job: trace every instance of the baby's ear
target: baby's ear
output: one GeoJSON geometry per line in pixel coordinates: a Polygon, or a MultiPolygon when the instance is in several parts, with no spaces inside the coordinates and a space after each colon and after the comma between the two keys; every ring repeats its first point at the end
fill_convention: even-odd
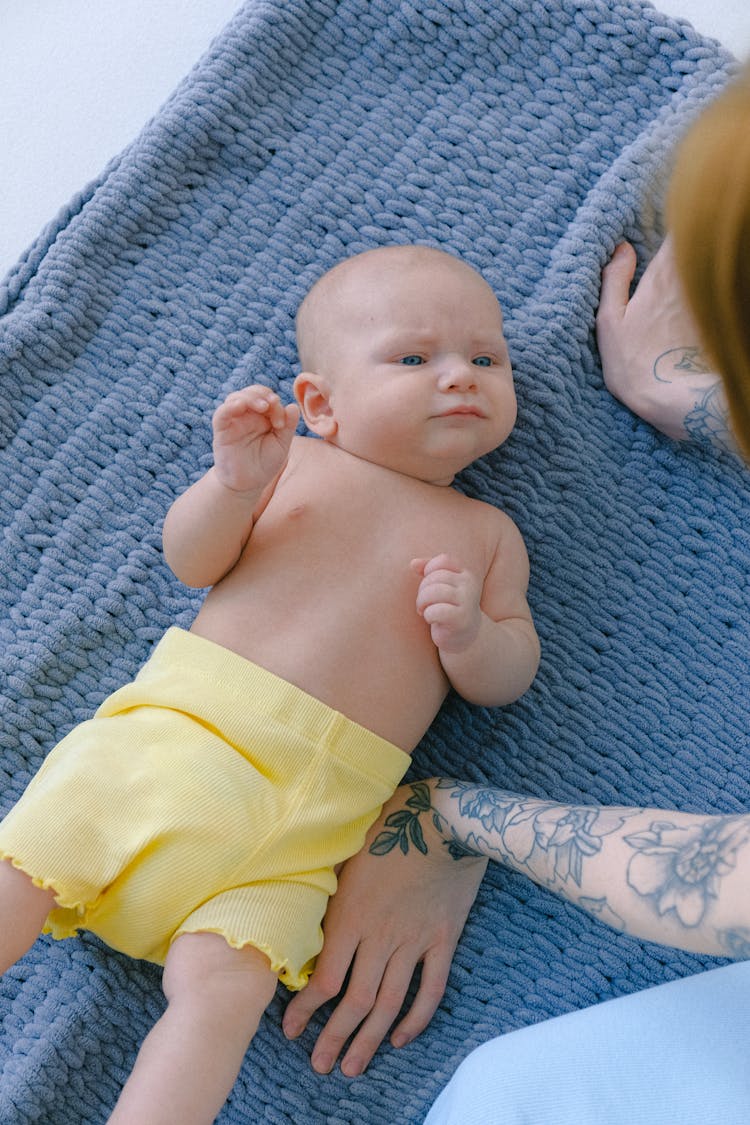
{"type": "Polygon", "coordinates": [[[295,379],[293,389],[304,420],[308,428],[323,438],[332,438],[338,429],[330,401],[330,390],[326,379],[311,372],[301,372],[295,379]]]}

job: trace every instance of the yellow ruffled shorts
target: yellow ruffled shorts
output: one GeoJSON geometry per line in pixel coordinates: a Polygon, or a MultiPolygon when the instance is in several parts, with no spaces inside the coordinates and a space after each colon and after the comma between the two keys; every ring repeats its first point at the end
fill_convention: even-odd
{"type": "Polygon", "coordinates": [[[303,988],[322,945],[321,921],[336,884],[334,866],[362,848],[365,834],[409,767],[409,755],[288,683],[221,646],[175,627],[168,631],[134,681],[107,698],[93,718],[77,727],[54,748],[16,806],[0,825],[0,855],[27,873],[37,885],[55,890],[56,904],[44,929],[60,939],[85,928],[128,955],[163,964],[172,939],[185,932],[219,933],[235,948],[250,944],[264,952],[287,988],[303,988]]]}

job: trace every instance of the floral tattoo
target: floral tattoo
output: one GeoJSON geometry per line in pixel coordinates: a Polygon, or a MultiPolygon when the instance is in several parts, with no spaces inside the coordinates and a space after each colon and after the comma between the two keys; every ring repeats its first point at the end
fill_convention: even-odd
{"type": "Polygon", "coordinates": [[[730,428],[728,407],[722,384],[701,348],[697,346],[683,346],[665,351],[658,356],[653,366],[653,375],[656,382],[671,383],[687,376],[711,376],[710,382],[699,378],[694,388],[696,397],[694,406],[686,415],[683,423],[686,432],[691,439],[704,445],[711,445],[725,451],[737,454],[737,445],[730,428]]]}
{"type": "MultiPolygon", "coordinates": [[[[735,869],[738,850],[750,842],[750,818],[743,816],[708,817],[680,825],[660,818],[627,835],[622,831],[628,820],[642,816],[647,810],[564,805],[449,779],[414,783],[404,808],[390,814],[370,848],[371,854],[383,856],[398,848],[405,855],[413,848],[427,856],[430,847],[422,825],[428,817],[452,859],[483,855],[526,874],[537,883],[561,894],[615,929],[626,930],[626,924],[607,899],[587,894],[585,871],[587,862],[601,853],[607,837],[617,835],[632,853],[623,860],[622,882],[660,917],[668,916],[686,930],[702,925],[718,895],[722,879],[735,869]],[[448,800],[436,797],[441,789],[447,792],[448,800]]],[[[738,927],[716,931],[719,944],[731,958],[750,957],[750,928],[738,927]]]]}
{"type": "Polygon", "coordinates": [[[735,868],[737,850],[750,839],[750,829],[745,818],[728,818],[680,827],[667,822],[655,821],[648,830],[624,838],[636,852],[628,864],[628,884],[641,896],[650,898],[660,916],[672,911],[685,927],[695,927],[701,923],[712,901],[716,899],[722,878],[735,868]]]}
{"type": "Polygon", "coordinates": [[[594,808],[559,805],[502,791],[441,778],[435,788],[450,790],[450,797],[457,799],[460,816],[476,825],[475,829],[462,835],[432,803],[430,786],[423,782],[413,784],[404,809],[391,814],[386,818],[384,830],[376,838],[370,848],[372,855],[385,855],[398,846],[405,855],[412,844],[425,855],[428,849],[420,822],[421,815],[431,813],[434,826],[444,838],[443,842],[454,860],[465,856],[490,855],[502,863],[526,871],[548,886],[571,881],[580,887],[584,860],[601,850],[603,837],[618,830],[633,813],[594,808]],[[543,878],[541,871],[549,869],[552,857],[551,873],[543,878]]]}
{"type": "MultiPolygon", "coordinates": [[[[424,813],[432,813],[432,819],[438,833],[444,834],[446,829],[446,820],[432,805],[429,785],[423,782],[411,784],[412,795],[406,802],[406,808],[391,814],[385,819],[385,830],[376,837],[369,849],[372,855],[386,855],[398,846],[403,854],[407,854],[412,844],[423,854],[427,855],[428,849],[420,821],[420,816],[424,813]]],[[[469,845],[468,841],[462,841],[454,829],[451,829],[451,838],[443,841],[452,857],[457,860],[467,856],[475,856],[481,853],[469,845]]],[[[444,783],[440,781],[437,787],[443,787],[444,783]]],[[[451,787],[456,783],[450,782],[451,787]]]]}

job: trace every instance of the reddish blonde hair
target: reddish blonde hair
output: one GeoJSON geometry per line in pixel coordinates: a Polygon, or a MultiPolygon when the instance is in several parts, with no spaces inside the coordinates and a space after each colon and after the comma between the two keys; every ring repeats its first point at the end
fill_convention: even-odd
{"type": "Polygon", "coordinates": [[[668,203],[668,222],[673,238],[676,264],[683,287],[709,358],[723,377],[734,433],[745,454],[750,458],[750,65],[703,113],[680,146],[671,178],[668,203]]]}

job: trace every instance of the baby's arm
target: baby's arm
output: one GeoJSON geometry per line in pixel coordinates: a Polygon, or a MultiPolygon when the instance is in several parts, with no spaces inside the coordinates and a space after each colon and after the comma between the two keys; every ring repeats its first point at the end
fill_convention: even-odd
{"type": "Polygon", "coordinates": [[[493,561],[484,581],[449,555],[440,555],[428,560],[413,560],[412,566],[422,577],[417,596],[417,609],[429,625],[433,641],[438,649],[442,666],[454,689],[470,702],[486,706],[501,706],[512,702],[525,692],[533,680],[539,664],[540,646],[526,598],[529,574],[528,558],[521,536],[512,521],[504,517],[501,534],[493,561]]]}
{"type": "Polygon", "coordinates": [[[284,468],[299,416],[297,405],[283,406],[275,392],[261,386],[251,386],[229,395],[212,416],[214,465],[173,504],[166,516],[163,532],[164,553],[171,570],[187,585],[196,587],[213,586],[236,564],[250,535],[254,521],[284,468]]]}

